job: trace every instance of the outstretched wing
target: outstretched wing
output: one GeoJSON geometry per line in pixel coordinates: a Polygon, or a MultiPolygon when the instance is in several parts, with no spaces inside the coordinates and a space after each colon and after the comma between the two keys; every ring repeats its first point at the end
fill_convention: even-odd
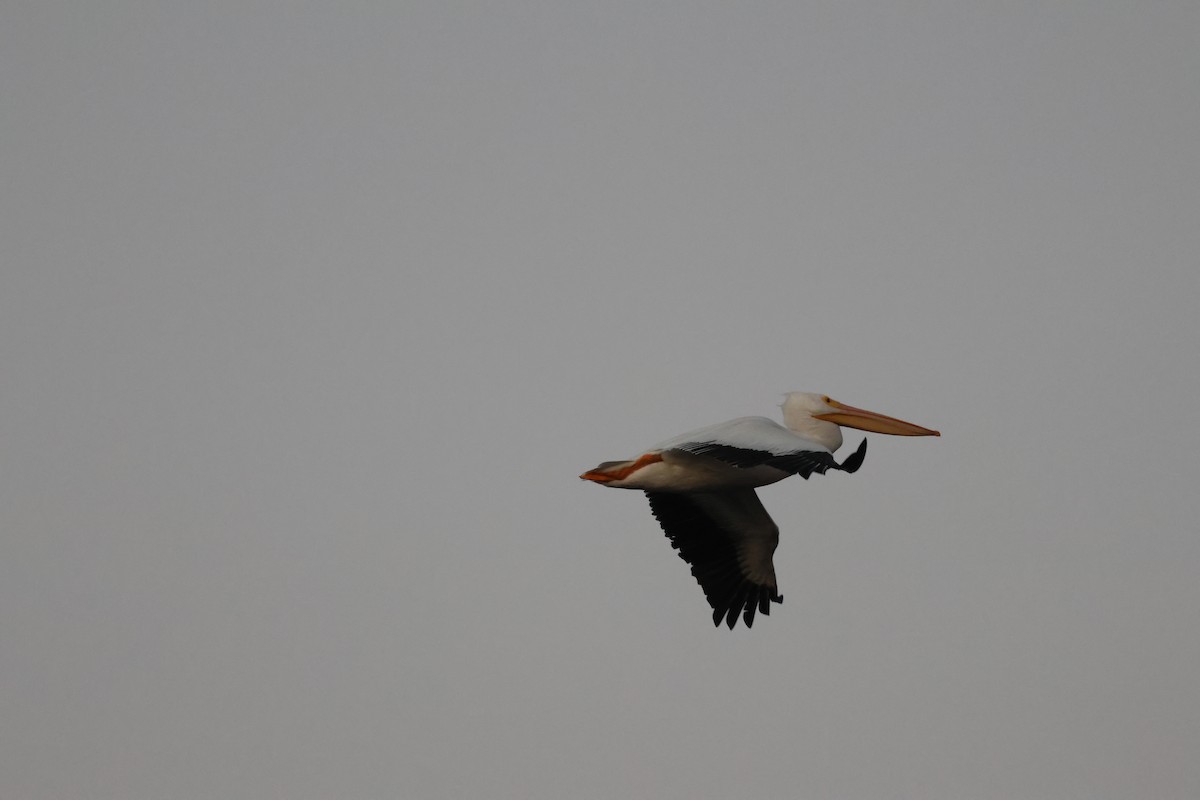
{"type": "Polygon", "coordinates": [[[723,618],[732,630],[741,614],[747,627],[751,627],[756,613],[770,614],[770,602],[781,603],[784,598],[778,593],[772,557],[778,543],[778,529],[752,488],[713,493],[684,493],[646,492],[652,511],[680,557],[689,564],[713,611],[714,624],[719,625],[723,618]]]}
{"type": "Polygon", "coordinates": [[[828,448],[793,432],[766,417],[744,417],[684,434],[656,445],[655,450],[675,450],[711,457],[736,467],[768,466],[807,478],[814,473],[822,474],[831,469],[853,473],[860,467],[865,457],[867,443],[865,438],[857,450],[839,464],[828,448]]]}

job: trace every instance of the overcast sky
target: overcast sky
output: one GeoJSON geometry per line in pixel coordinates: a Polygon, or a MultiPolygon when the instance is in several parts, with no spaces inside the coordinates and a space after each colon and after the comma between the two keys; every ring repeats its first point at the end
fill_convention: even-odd
{"type": "Polygon", "coordinates": [[[13,798],[432,798],[1192,798],[1200,796],[1200,264],[1200,6],[1194,2],[81,3],[8,2],[0,16],[0,795],[13,798]],[[577,474],[688,429],[751,413],[776,416],[783,391],[809,390],[943,431],[940,440],[875,436],[861,472],[786,481],[759,492],[783,532],[775,562],[785,603],[749,630],[714,629],[702,594],[636,493],[602,489],[577,474]]]}

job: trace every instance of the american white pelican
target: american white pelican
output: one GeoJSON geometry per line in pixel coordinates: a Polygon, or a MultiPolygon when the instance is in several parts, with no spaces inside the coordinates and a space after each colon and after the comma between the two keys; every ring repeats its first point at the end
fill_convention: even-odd
{"type": "Polygon", "coordinates": [[[785,427],[765,417],[745,417],[706,427],[666,440],[632,460],[605,462],[579,476],[608,487],[645,490],[655,517],[705,593],[718,626],[723,618],[732,630],[740,614],[749,628],[757,610],[769,615],[771,602],[781,603],[772,558],[778,542],[778,530],[753,489],[774,483],[796,473],[804,478],[833,469],[854,473],[865,459],[866,440],[840,464],[832,455],[843,443],[840,425],[877,433],[908,436],[940,436],[939,432],[869,411],[848,406],[817,393],[790,392],[781,406],[785,427]]]}

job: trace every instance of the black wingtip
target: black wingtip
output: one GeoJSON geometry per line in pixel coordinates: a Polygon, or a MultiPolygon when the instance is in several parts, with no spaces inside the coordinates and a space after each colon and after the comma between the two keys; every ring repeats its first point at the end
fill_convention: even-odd
{"type": "Polygon", "coordinates": [[[848,473],[854,473],[860,468],[865,458],[867,446],[867,439],[864,438],[855,452],[848,457],[839,465],[839,469],[848,473]]]}
{"type": "Polygon", "coordinates": [[[731,631],[735,626],[741,610],[740,604],[738,605],[731,604],[726,613],[726,622],[731,631]]]}

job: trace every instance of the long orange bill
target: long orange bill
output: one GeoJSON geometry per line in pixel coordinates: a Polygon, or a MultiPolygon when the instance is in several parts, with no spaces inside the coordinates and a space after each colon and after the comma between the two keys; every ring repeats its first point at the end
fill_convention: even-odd
{"type": "Polygon", "coordinates": [[[839,410],[835,412],[814,415],[815,418],[831,422],[839,425],[866,431],[893,435],[910,436],[940,436],[940,432],[880,414],[846,405],[831,399],[827,404],[839,410]]]}

